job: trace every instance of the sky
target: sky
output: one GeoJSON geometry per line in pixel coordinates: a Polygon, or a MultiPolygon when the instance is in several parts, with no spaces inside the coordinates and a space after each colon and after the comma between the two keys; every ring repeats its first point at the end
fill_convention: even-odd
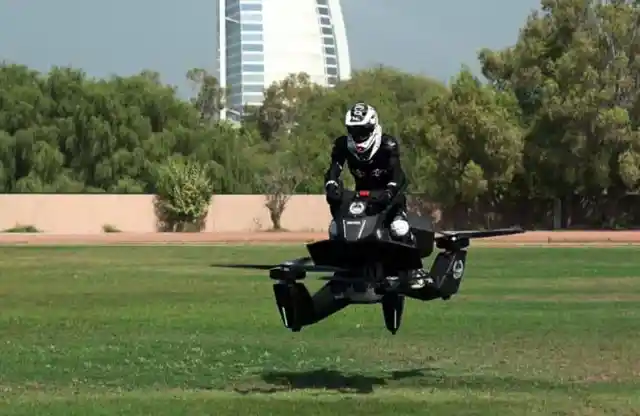
{"type": "MultiPolygon", "coordinates": [[[[194,67],[203,67],[215,72],[216,31],[215,27],[216,9],[214,0],[30,0],[26,1],[0,0],[0,59],[27,65],[42,72],[54,65],[81,67],[91,76],[130,75],[145,69],[153,69],[160,73],[164,82],[179,86],[182,95],[190,95],[190,88],[185,79],[186,71],[194,67]]],[[[478,72],[477,51],[484,47],[499,49],[515,43],[519,30],[532,10],[539,7],[539,0],[342,0],[353,69],[359,69],[379,64],[389,65],[408,72],[424,74],[446,82],[465,64],[478,72]]]]}

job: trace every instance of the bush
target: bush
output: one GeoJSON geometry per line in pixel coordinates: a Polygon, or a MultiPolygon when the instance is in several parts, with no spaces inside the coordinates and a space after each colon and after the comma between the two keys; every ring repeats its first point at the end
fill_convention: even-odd
{"type": "Polygon", "coordinates": [[[160,165],[156,171],[156,196],[154,200],[155,209],[158,220],[158,227],[160,231],[179,232],[198,232],[203,230],[213,192],[212,183],[208,177],[206,167],[193,160],[172,159],[165,165],[160,165]]]}
{"type": "Polygon", "coordinates": [[[104,224],[102,227],[104,233],[118,233],[122,231],[115,226],[110,224],[104,224]]]}
{"type": "Polygon", "coordinates": [[[11,228],[3,230],[2,232],[7,233],[40,233],[41,231],[34,226],[32,225],[23,225],[17,224],[17,225],[11,228]]]}

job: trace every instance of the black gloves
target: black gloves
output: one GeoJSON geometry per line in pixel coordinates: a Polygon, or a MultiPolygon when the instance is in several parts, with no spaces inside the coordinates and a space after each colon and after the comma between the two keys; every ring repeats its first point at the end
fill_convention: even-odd
{"type": "Polygon", "coordinates": [[[341,202],[342,198],[342,189],[336,181],[328,181],[325,186],[326,199],[329,204],[333,204],[341,202]]]}
{"type": "Polygon", "coordinates": [[[388,189],[383,192],[377,197],[375,202],[380,206],[384,206],[388,205],[391,201],[393,197],[393,193],[392,190],[388,189]]]}
{"type": "MultiPolygon", "coordinates": [[[[335,205],[342,203],[343,193],[342,186],[336,181],[330,180],[325,185],[325,193],[328,204],[335,205]]],[[[381,207],[385,207],[391,203],[396,191],[395,187],[389,186],[387,189],[380,193],[375,192],[373,197],[370,202],[381,207]]]]}
{"type": "Polygon", "coordinates": [[[393,192],[389,189],[388,189],[381,193],[379,199],[378,197],[378,202],[383,205],[385,205],[391,202],[391,199],[393,199],[393,192]]]}

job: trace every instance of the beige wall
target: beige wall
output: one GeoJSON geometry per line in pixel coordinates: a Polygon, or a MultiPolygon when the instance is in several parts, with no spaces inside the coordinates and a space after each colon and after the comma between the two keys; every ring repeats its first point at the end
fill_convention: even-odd
{"type": "MultiPolygon", "coordinates": [[[[83,234],[102,233],[102,225],[109,224],[125,232],[156,232],[156,220],[153,207],[153,195],[112,195],[2,194],[0,198],[0,230],[4,230],[18,225],[32,225],[45,232],[60,234],[83,234]]],[[[212,232],[257,231],[270,229],[272,225],[268,211],[264,206],[264,197],[260,195],[214,195],[207,219],[205,231],[212,232]]],[[[291,197],[282,219],[282,226],[289,231],[327,231],[330,215],[323,195],[296,195],[291,197]]]]}

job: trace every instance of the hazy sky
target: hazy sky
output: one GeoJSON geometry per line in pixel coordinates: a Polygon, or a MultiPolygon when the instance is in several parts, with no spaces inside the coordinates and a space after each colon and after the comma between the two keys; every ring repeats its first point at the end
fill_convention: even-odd
{"type": "MultiPolygon", "coordinates": [[[[113,73],[128,75],[147,68],[159,71],[166,82],[180,86],[184,94],[189,92],[184,75],[191,67],[204,67],[213,71],[215,62],[215,6],[213,0],[25,0],[0,0],[0,58],[45,71],[52,65],[70,65],[83,68],[91,75],[104,76],[113,73]]],[[[515,43],[519,30],[531,10],[538,7],[539,0],[342,0],[353,65],[356,69],[380,63],[394,66],[407,71],[426,74],[445,81],[455,74],[463,63],[477,69],[476,53],[481,47],[500,48],[515,43]]]]}

